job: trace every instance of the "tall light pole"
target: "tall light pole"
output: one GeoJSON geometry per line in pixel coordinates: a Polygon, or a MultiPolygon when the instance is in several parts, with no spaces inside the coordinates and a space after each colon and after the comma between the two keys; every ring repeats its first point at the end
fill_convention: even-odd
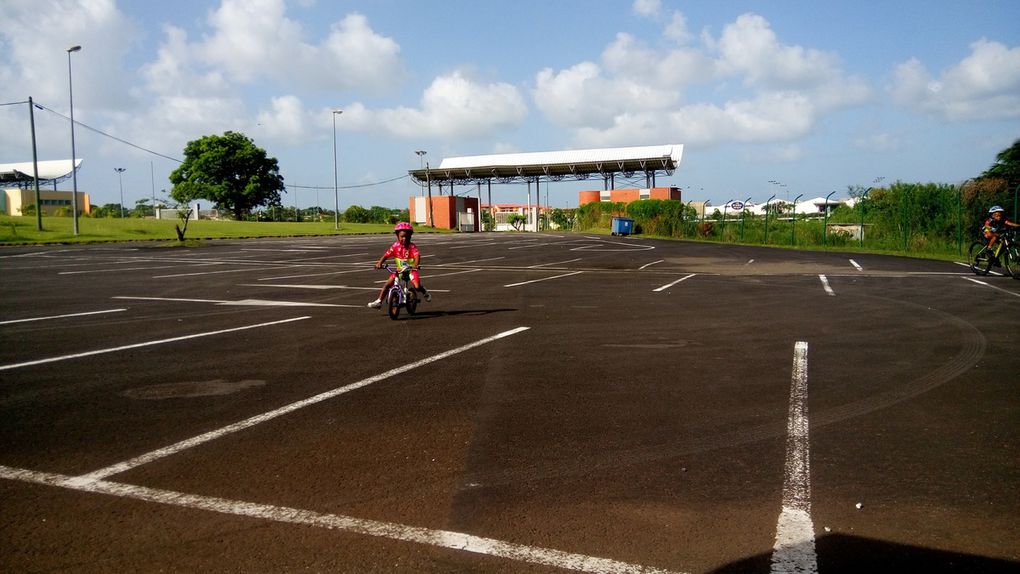
{"type": "Polygon", "coordinates": [[[120,186],[120,203],[121,219],[125,218],[124,209],[124,198],[123,194],[122,173],[127,169],[118,167],[113,169],[118,173],[119,182],[120,186]]]}
{"type": "Polygon", "coordinates": [[[71,53],[81,51],[81,45],[76,45],[67,49],[68,59],[69,92],[70,112],[71,134],[72,160],[72,174],[73,188],[72,201],[73,233],[75,236],[79,235],[79,229],[77,199],[76,162],[74,127],[73,98],[71,67],[71,53]]]}
{"type": "Polygon", "coordinates": [[[333,148],[334,170],[334,184],[335,206],[335,212],[334,216],[335,222],[335,229],[339,231],[339,204],[338,181],[337,153],[336,132],[336,116],[342,114],[342,110],[334,109],[331,114],[333,126],[333,148]]]}
{"type": "MultiPolygon", "coordinates": [[[[420,164],[420,170],[423,169],[423,157],[427,154],[427,150],[415,150],[415,154],[419,156],[420,164]]],[[[420,186],[420,191],[419,195],[420,197],[424,195],[424,188],[420,186]]]]}

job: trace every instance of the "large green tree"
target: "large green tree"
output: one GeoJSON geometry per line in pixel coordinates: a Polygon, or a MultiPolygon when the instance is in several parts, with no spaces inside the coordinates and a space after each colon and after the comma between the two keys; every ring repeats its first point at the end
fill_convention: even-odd
{"type": "Polygon", "coordinates": [[[169,175],[174,186],[170,194],[174,200],[184,203],[204,198],[233,213],[235,219],[241,219],[256,207],[280,204],[280,193],[284,190],[283,177],[279,175],[277,159],[269,157],[264,150],[256,146],[253,141],[243,134],[227,131],[222,136],[214,135],[206,136],[188,143],[184,149],[185,161],[169,175]]]}
{"type": "Polygon", "coordinates": [[[1020,183],[1020,139],[1017,139],[1011,146],[999,152],[996,157],[996,162],[987,170],[981,176],[985,178],[1000,178],[1005,180],[1009,190],[1014,190],[1020,183]]]}

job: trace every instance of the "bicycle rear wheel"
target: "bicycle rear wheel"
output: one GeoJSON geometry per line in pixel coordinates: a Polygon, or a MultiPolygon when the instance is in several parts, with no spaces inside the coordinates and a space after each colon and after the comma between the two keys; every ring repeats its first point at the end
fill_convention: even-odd
{"type": "Polygon", "coordinates": [[[413,315],[416,311],[419,300],[417,292],[411,287],[406,296],[406,308],[409,314],[413,315]]]}
{"type": "Polygon", "coordinates": [[[391,289],[387,297],[387,306],[388,316],[393,320],[397,320],[400,312],[400,294],[397,287],[391,289]]]}
{"type": "Polygon", "coordinates": [[[975,241],[970,245],[969,252],[969,258],[970,266],[973,272],[978,275],[988,275],[994,260],[992,253],[987,249],[987,245],[979,241],[975,241]]]}

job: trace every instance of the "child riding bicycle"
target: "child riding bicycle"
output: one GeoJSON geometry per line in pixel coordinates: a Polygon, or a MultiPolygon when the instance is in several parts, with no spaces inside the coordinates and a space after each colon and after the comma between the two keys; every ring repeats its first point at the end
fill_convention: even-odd
{"type": "MultiPolygon", "coordinates": [[[[420,252],[418,248],[411,240],[413,233],[413,227],[408,222],[398,222],[394,229],[397,239],[384,253],[375,264],[375,269],[381,269],[386,259],[393,258],[398,272],[410,268],[410,280],[415,290],[422,294],[426,301],[431,301],[431,294],[421,285],[420,276],[418,270],[420,263],[420,252]]],[[[381,307],[382,299],[386,292],[396,279],[397,273],[391,273],[390,277],[380,291],[379,296],[366,306],[377,309],[381,307]]]]}
{"type": "Polygon", "coordinates": [[[999,241],[1001,235],[1006,231],[1006,227],[1020,228],[1020,224],[1015,223],[1005,218],[1005,210],[1000,206],[996,205],[989,209],[989,217],[985,222],[983,226],[983,235],[988,241],[987,249],[992,250],[999,241]]]}

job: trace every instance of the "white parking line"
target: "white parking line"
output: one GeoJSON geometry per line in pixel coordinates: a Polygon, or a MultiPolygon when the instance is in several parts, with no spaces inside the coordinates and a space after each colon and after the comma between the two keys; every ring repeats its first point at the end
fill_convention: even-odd
{"type": "Polygon", "coordinates": [[[545,266],[562,264],[567,263],[574,262],[582,260],[582,258],[577,258],[563,261],[546,263],[529,266],[527,268],[531,269],[534,268],[539,268],[545,266]]]}
{"type": "Polygon", "coordinates": [[[385,372],[311,397],[282,407],[191,438],[114,465],[81,476],[77,479],[86,482],[105,478],[219,438],[254,426],[308,406],[318,403],[414,369],[489,343],[530,329],[530,327],[518,327],[430,357],[395,368],[385,372]]]}
{"type": "Polygon", "coordinates": [[[0,370],[7,370],[91,356],[156,345],[203,337],[263,327],[298,321],[311,318],[307,316],[283,320],[214,331],[140,343],[61,356],[6,365],[0,365],[0,370]]]}
{"type": "Polygon", "coordinates": [[[964,276],[963,278],[974,283],[984,286],[1018,297],[1020,297],[1020,293],[1018,293],[1011,291],[992,285],[989,283],[973,278],[964,276]]]}
{"type": "Polygon", "coordinates": [[[544,278],[516,283],[504,285],[504,287],[513,287],[518,286],[544,281],[575,275],[582,273],[582,271],[575,272],[569,273],[544,278]]]}
{"type": "Polygon", "coordinates": [[[826,293],[830,296],[835,296],[835,294],[829,283],[827,278],[825,274],[821,274],[818,276],[821,282],[826,293]]]}
{"type": "Polygon", "coordinates": [[[326,514],[308,510],[198,495],[100,480],[84,482],[77,477],[0,466],[0,478],[73,490],[161,504],[281,523],[296,524],[473,553],[526,563],[595,574],[680,574],[661,569],[609,559],[526,545],[450,531],[432,529],[334,514],[326,514]]]}
{"type": "Polygon", "coordinates": [[[664,260],[659,260],[649,263],[648,263],[638,268],[640,269],[637,270],[642,270],[653,265],[664,262],[664,260]]]}
{"type": "Polygon", "coordinates": [[[498,256],[500,257],[495,257],[483,259],[465,261],[461,262],[456,262],[437,264],[431,266],[433,267],[445,266],[456,265],[466,265],[489,261],[504,259],[507,258],[504,256],[498,256]]]}
{"type": "Polygon", "coordinates": [[[187,273],[175,274],[156,276],[151,277],[154,279],[183,277],[205,275],[245,272],[258,272],[276,269],[291,268],[296,267],[293,265],[285,265],[281,266],[277,266],[257,268],[253,268],[205,272],[187,273]]]}
{"type": "Polygon", "coordinates": [[[288,279],[299,278],[323,276],[354,273],[372,271],[375,269],[369,268],[361,269],[342,271],[338,271],[322,273],[306,274],[260,278],[256,280],[260,281],[264,281],[288,279]]]}
{"type": "Polygon", "coordinates": [[[696,275],[695,273],[691,273],[675,281],[661,287],[654,289],[653,288],[653,292],[660,292],[665,290],[696,275]]]}
{"type": "Polygon", "coordinates": [[[771,570],[772,574],[803,573],[814,573],[818,571],[813,524],[810,513],[810,475],[809,430],[807,398],[807,357],[808,343],[796,342],[792,370],[787,432],[786,458],[781,513],[778,520],[771,570]]]}
{"type": "Polygon", "coordinates": [[[0,325],[37,321],[63,318],[84,316],[109,313],[120,312],[127,311],[123,308],[115,309],[87,312],[68,314],[53,316],[40,317],[12,320],[0,321],[0,325]]]}

